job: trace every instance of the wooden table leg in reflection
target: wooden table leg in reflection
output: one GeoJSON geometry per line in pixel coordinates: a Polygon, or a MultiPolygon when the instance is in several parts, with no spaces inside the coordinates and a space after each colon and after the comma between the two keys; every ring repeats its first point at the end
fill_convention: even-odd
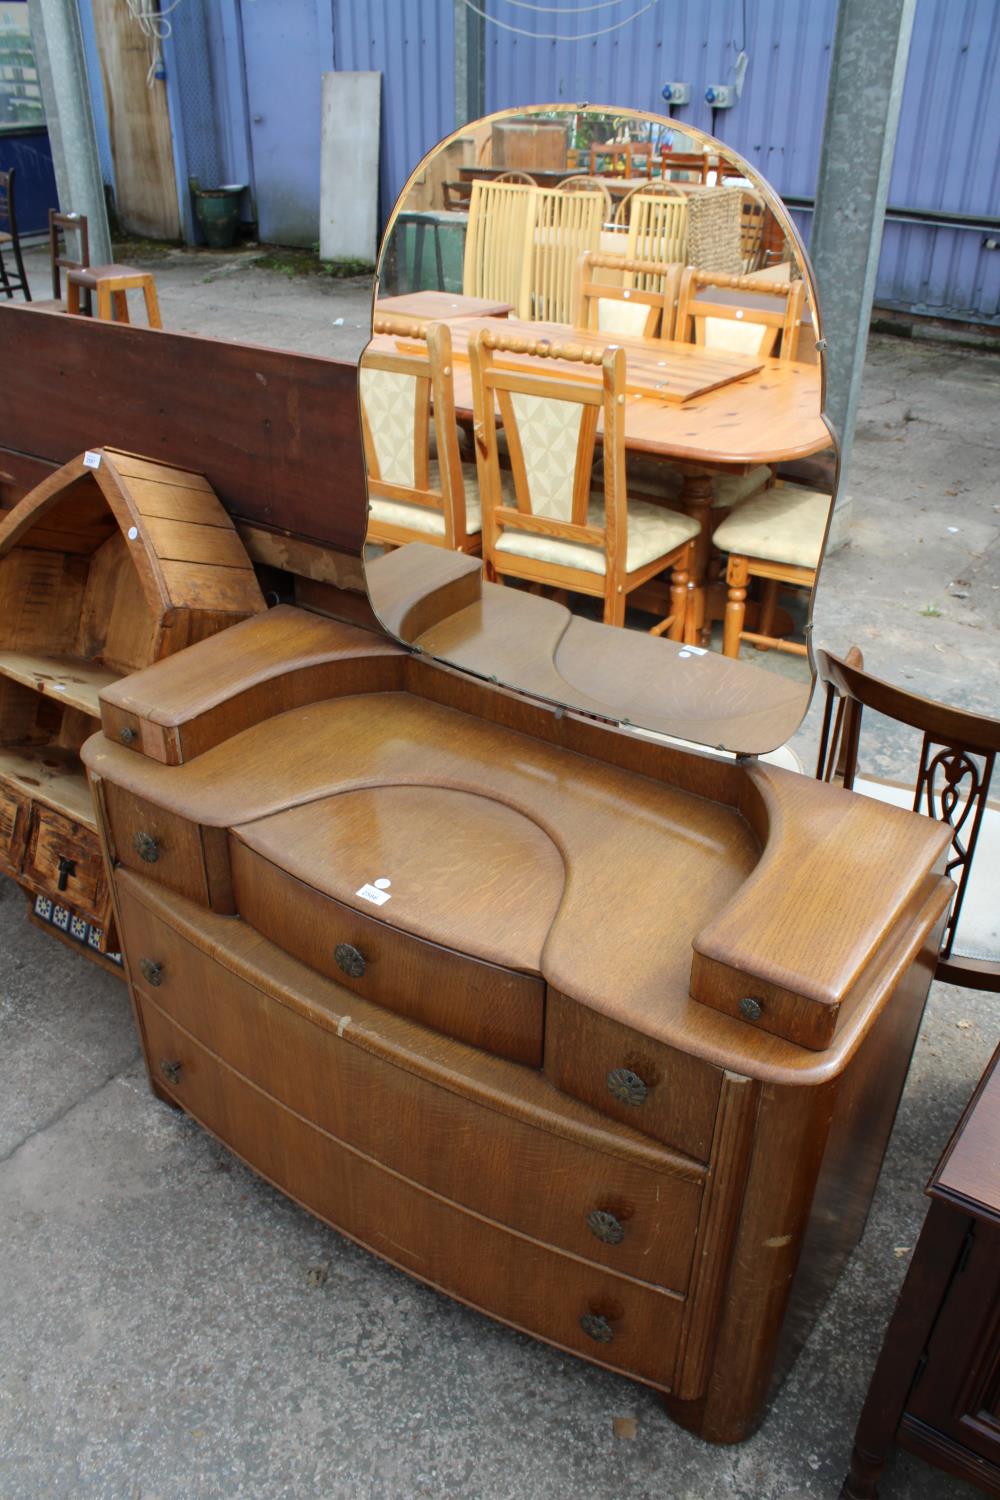
{"type": "Polygon", "coordinates": [[[715,492],[710,471],[684,471],[681,502],[686,513],[698,521],[700,530],[694,544],[692,569],[688,587],[689,597],[684,639],[687,644],[705,644],[710,628],[705,598],[705,582],[710,554],[712,529],[712,508],[715,492]]]}

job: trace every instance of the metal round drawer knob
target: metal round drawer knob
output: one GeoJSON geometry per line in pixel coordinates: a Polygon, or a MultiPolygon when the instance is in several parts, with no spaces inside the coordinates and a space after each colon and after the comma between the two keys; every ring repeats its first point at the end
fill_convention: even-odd
{"type": "Polygon", "coordinates": [[[360,951],[352,945],[345,943],[336,945],[334,952],[334,959],[339,969],[347,976],[353,978],[363,977],[366,969],[366,960],[360,951]]]}
{"type": "Polygon", "coordinates": [[[146,957],[142,957],[139,962],[139,969],[144,979],[153,987],[159,987],[162,983],[164,971],[162,963],[146,957]]]}
{"type": "Polygon", "coordinates": [[[587,1225],[592,1234],[602,1242],[611,1245],[618,1245],[623,1241],[625,1234],[624,1227],[614,1214],[609,1211],[601,1209],[595,1209],[587,1215],[587,1225]]]}
{"type": "Polygon", "coordinates": [[[182,1064],[179,1060],[161,1059],[159,1066],[160,1071],[164,1078],[170,1083],[175,1085],[180,1082],[182,1068],[182,1064]]]}
{"type": "Polygon", "coordinates": [[[119,730],[119,738],[121,743],[125,745],[133,744],[137,737],[137,732],[133,727],[125,726],[119,730]]]}
{"type": "Polygon", "coordinates": [[[143,831],[139,831],[135,835],[133,841],[133,849],[144,862],[151,863],[157,862],[161,852],[161,847],[157,838],[143,831]]]}
{"type": "Polygon", "coordinates": [[[648,1087],[642,1078],[630,1069],[621,1067],[610,1071],[607,1076],[607,1086],[610,1092],[619,1102],[636,1107],[643,1103],[647,1097],[648,1087]]]}
{"type": "Polygon", "coordinates": [[[742,1017],[750,1021],[758,1021],[763,1013],[763,1007],[760,1001],[754,997],[747,996],[742,998],[739,1003],[739,1010],[742,1017]]]}
{"type": "Polygon", "coordinates": [[[586,1335],[596,1342],[601,1343],[610,1343],[614,1337],[614,1331],[607,1319],[599,1315],[588,1313],[580,1318],[580,1327],[586,1335]]]}

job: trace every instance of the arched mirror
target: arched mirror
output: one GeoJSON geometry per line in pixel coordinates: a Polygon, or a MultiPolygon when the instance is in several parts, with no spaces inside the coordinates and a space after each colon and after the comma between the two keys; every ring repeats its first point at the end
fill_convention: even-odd
{"type": "Polygon", "coordinates": [[[603,719],[740,754],[772,751],[796,731],[813,688],[810,607],[836,490],[837,444],[823,416],[823,350],[813,276],[793,221],[771,188],[725,145],[675,121],[637,112],[566,106],[503,112],[464,128],[426,156],[399,199],[381,247],[372,339],[361,359],[359,384],[369,495],[366,576],[371,603],[384,626],[406,644],[463,670],[603,719]]]}

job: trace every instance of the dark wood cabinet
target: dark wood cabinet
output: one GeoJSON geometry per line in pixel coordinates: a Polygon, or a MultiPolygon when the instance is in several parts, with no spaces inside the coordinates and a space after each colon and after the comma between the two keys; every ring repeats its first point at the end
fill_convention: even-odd
{"type": "Polygon", "coordinates": [[[842,1492],[842,1500],[872,1500],[878,1493],[877,1482],[892,1441],[994,1495],[1000,1495],[1000,1053],[998,1048],[928,1187],[931,1205],[880,1354],[857,1431],[851,1470],[842,1492]]]}

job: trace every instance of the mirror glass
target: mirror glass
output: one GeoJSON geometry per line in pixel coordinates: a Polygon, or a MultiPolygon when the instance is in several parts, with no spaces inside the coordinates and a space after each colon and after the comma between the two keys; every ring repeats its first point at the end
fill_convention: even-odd
{"type": "Polygon", "coordinates": [[[426,156],[400,197],[381,246],[371,342],[362,357],[359,384],[370,504],[365,564],[369,598],[382,624],[402,642],[470,673],[615,723],[737,753],[761,754],[784,743],[805,716],[813,681],[809,624],[812,596],[833,503],[838,462],[834,438],[823,417],[823,356],[813,276],[792,219],[768,185],[722,143],[666,117],[587,107],[548,107],[504,112],[463,128],[426,156]]]}

